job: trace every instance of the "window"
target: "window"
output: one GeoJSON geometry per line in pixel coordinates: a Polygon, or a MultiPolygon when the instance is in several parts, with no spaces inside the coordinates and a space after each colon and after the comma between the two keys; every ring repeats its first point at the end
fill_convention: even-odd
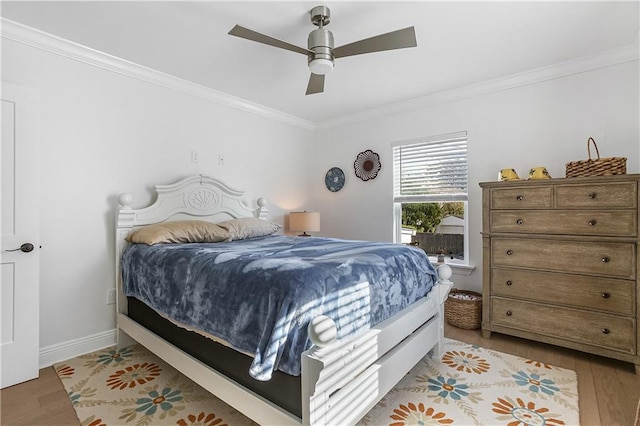
{"type": "Polygon", "coordinates": [[[444,254],[448,263],[468,264],[467,177],[468,173],[467,156],[467,132],[455,133],[393,143],[394,175],[394,206],[396,230],[396,242],[411,242],[423,248],[432,259],[436,260],[438,254],[444,254]]]}

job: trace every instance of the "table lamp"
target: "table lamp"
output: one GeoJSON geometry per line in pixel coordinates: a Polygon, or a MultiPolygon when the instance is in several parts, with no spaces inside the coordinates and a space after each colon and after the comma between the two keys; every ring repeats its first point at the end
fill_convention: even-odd
{"type": "Polygon", "coordinates": [[[310,236],[307,232],[320,232],[320,212],[291,212],[289,215],[289,230],[296,232],[304,232],[298,236],[310,236]]]}

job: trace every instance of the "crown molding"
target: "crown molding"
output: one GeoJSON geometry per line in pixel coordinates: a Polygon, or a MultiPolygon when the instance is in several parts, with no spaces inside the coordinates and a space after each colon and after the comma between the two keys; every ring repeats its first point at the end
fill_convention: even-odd
{"type": "Polygon", "coordinates": [[[99,51],[16,22],[5,18],[1,18],[1,37],[10,40],[61,56],[90,65],[189,95],[197,97],[235,109],[256,114],[277,121],[312,131],[315,127],[313,122],[290,114],[255,103],[155,70],[99,51]]]}
{"type": "Polygon", "coordinates": [[[243,111],[253,113],[269,119],[309,130],[332,128],[407,112],[432,106],[551,80],[615,65],[638,60],[640,55],[637,40],[631,45],[557,64],[454,89],[346,115],[315,123],[309,120],[233,96],[111,55],[90,48],[1,17],[1,36],[7,39],[113,72],[243,111]]]}
{"type": "Polygon", "coordinates": [[[342,116],[316,123],[316,129],[327,129],[412,111],[444,103],[450,102],[538,83],[611,66],[633,61],[638,61],[640,54],[637,43],[620,48],[610,50],[596,54],[557,64],[478,83],[417,98],[342,116]]]}

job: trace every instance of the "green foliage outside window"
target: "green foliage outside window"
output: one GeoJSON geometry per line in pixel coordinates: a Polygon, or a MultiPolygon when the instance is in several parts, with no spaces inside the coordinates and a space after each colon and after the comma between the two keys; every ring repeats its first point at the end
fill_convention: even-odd
{"type": "Polygon", "coordinates": [[[460,217],[464,217],[464,202],[449,202],[445,203],[402,203],[402,226],[408,228],[416,229],[417,232],[435,232],[436,227],[442,220],[445,216],[454,215],[460,217]]]}

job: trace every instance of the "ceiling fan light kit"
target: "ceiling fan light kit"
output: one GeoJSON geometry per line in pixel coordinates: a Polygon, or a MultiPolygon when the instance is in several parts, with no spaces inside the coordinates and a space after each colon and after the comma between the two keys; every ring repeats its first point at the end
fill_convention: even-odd
{"type": "Polygon", "coordinates": [[[313,74],[321,75],[325,75],[331,72],[334,68],[334,64],[331,60],[327,59],[320,58],[316,58],[309,62],[309,66],[310,70],[313,74]]]}
{"type": "Polygon", "coordinates": [[[399,49],[417,46],[414,27],[407,28],[376,36],[338,47],[334,49],[334,38],[332,32],[324,28],[330,21],[330,9],[325,6],[316,6],[310,12],[311,22],[319,28],[310,32],[308,39],[308,50],[278,39],[277,39],[237,25],[228,33],[231,35],[307,55],[308,59],[308,64],[311,74],[307,88],[306,95],[324,92],[324,76],[333,70],[335,58],[371,53],[379,51],[399,49]]]}

